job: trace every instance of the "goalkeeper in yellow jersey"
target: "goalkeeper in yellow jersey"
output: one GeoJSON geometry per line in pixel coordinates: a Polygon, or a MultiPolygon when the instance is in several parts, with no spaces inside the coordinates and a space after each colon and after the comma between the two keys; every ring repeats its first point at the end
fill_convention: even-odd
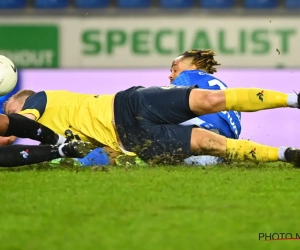
{"type": "MultiPolygon", "coordinates": [[[[7,114],[17,112],[48,126],[56,132],[63,135],[69,129],[76,138],[97,143],[101,146],[107,145],[116,151],[131,155],[136,154],[144,160],[149,161],[165,161],[169,160],[180,161],[188,156],[195,155],[212,155],[231,160],[248,160],[264,162],[279,161],[291,162],[300,167],[300,149],[295,149],[291,147],[272,147],[245,140],[230,139],[207,130],[190,126],[177,125],[198,116],[228,110],[249,112],[284,107],[299,108],[299,97],[296,93],[288,94],[270,90],[255,88],[236,88],[221,90],[203,90],[193,86],[186,87],[170,86],[145,88],[140,86],[131,88],[111,95],[89,95],[59,90],[55,91],[43,91],[20,99],[12,98],[6,105],[5,110],[7,114]]],[[[201,68],[204,74],[213,74],[216,70],[215,66],[219,65],[215,60],[213,51],[204,51],[198,55],[201,60],[201,68]]]]}

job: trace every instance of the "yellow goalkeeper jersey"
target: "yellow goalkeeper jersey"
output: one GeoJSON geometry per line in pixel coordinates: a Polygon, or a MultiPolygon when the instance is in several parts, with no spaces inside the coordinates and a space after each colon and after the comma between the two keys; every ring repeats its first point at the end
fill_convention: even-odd
{"type": "Polygon", "coordinates": [[[117,151],[121,152],[123,151],[119,145],[113,123],[113,108],[114,94],[110,95],[103,95],[83,94],[61,90],[56,90],[54,91],[45,91],[39,92],[27,98],[20,114],[33,114],[40,123],[50,128],[56,132],[63,135],[72,134],[75,138],[95,143],[95,139],[100,144],[108,146],[117,151]]]}

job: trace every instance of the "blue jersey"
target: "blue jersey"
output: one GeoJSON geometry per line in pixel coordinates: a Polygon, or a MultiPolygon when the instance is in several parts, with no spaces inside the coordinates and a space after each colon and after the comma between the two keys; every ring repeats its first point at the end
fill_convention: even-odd
{"type": "MultiPolygon", "coordinates": [[[[193,124],[206,129],[213,130],[218,130],[220,134],[225,136],[228,138],[232,138],[237,139],[241,132],[241,113],[234,111],[222,111],[222,112],[204,115],[197,117],[181,124],[183,125],[188,125],[193,124]]],[[[203,71],[199,70],[188,70],[182,72],[174,81],[172,84],[178,86],[189,86],[196,85],[199,89],[219,90],[227,89],[227,85],[218,79],[211,75],[203,71]]]]}

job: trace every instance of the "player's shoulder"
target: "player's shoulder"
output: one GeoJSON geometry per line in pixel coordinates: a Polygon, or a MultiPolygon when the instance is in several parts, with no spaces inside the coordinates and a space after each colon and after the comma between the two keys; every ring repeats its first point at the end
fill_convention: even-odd
{"type": "Polygon", "coordinates": [[[196,80],[201,81],[205,81],[214,80],[214,79],[218,80],[222,82],[222,81],[213,75],[206,72],[202,70],[185,70],[184,72],[183,70],[175,80],[182,78],[188,79],[194,81],[196,80]]]}
{"type": "Polygon", "coordinates": [[[178,77],[197,77],[206,75],[208,74],[201,70],[185,70],[181,72],[178,77]]]}
{"type": "Polygon", "coordinates": [[[23,109],[27,106],[31,106],[30,107],[40,104],[38,103],[42,103],[47,102],[47,96],[45,91],[39,91],[41,92],[36,92],[36,93],[28,97],[25,101],[23,109]]]}
{"type": "Polygon", "coordinates": [[[200,70],[185,70],[180,73],[173,82],[172,84],[174,85],[181,86],[187,86],[196,85],[200,82],[198,81],[206,80],[201,77],[201,73],[204,72],[200,70]]]}
{"type": "Polygon", "coordinates": [[[188,86],[193,84],[194,85],[198,86],[198,88],[205,89],[210,89],[215,90],[226,89],[227,85],[222,81],[213,75],[205,72],[201,70],[185,70],[177,77],[173,83],[175,85],[183,85],[188,86]]]}
{"type": "Polygon", "coordinates": [[[47,96],[45,91],[40,91],[30,96],[26,99],[24,104],[22,110],[33,109],[38,110],[41,115],[44,111],[46,107],[47,103],[47,96]]]}

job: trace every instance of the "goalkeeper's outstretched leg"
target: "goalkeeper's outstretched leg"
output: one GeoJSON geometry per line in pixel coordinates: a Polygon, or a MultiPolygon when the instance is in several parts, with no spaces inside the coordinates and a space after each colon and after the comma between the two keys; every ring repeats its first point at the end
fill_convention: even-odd
{"type": "MultiPolygon", "coordinates": [[[[295,108],[300,108],[300,99],[299,94],[295,93],[288,94],[276,91],[253,88],[233,88],[224,90],[216,91],[193,89],[190,94],[189,103],[191,111],[198,115],[202,115],[217,112],[224,110],[231,110],[249,112],[286,107],[295,108]]],[[[261,162],[282,161],[293,163],[296,167],[300,167],[300,149],[296,149],[291,147],[281,147],[277,148],[260,144],[247,140],[239,140],[229,139],[205,130],[193,129],[191,139],[191,151],[200,154],[204,153],[221,157],[233,160],[252,160],[261,162]]]]}
{"type": "Polygon", "coordinates": [[[200,154],[213,155],[218,156],[225,159],[237,161],[243,161],[247,160],[261,162],[268,162],[281,161],[288,162],[293,164],[297,167],[300,167],[300,149],[296,149],[291,147],[281,146],[283,147],[273,147],[264,145],[251,141],[247,140],[243,140],[229,139],[225,137],[209,131],[199,128],[195,128],[192,130],[191,141],[191,152],[194,154],[200,154]]]}
{"type": "Polygon", "coordinates": [[[286,107],[299,108],[300,99],[299,94],[295,93],[288,94],[276,91],[271,90],[267,90],[256,88],[232,88],[228,89],[215,91],[199,89],[193,89],[190,94],[189,100],[189,104],[191,111],[198,115],[201,115],[219,112],[226,110],[231,110],[249,112],[270,109],[286,107]]]}

